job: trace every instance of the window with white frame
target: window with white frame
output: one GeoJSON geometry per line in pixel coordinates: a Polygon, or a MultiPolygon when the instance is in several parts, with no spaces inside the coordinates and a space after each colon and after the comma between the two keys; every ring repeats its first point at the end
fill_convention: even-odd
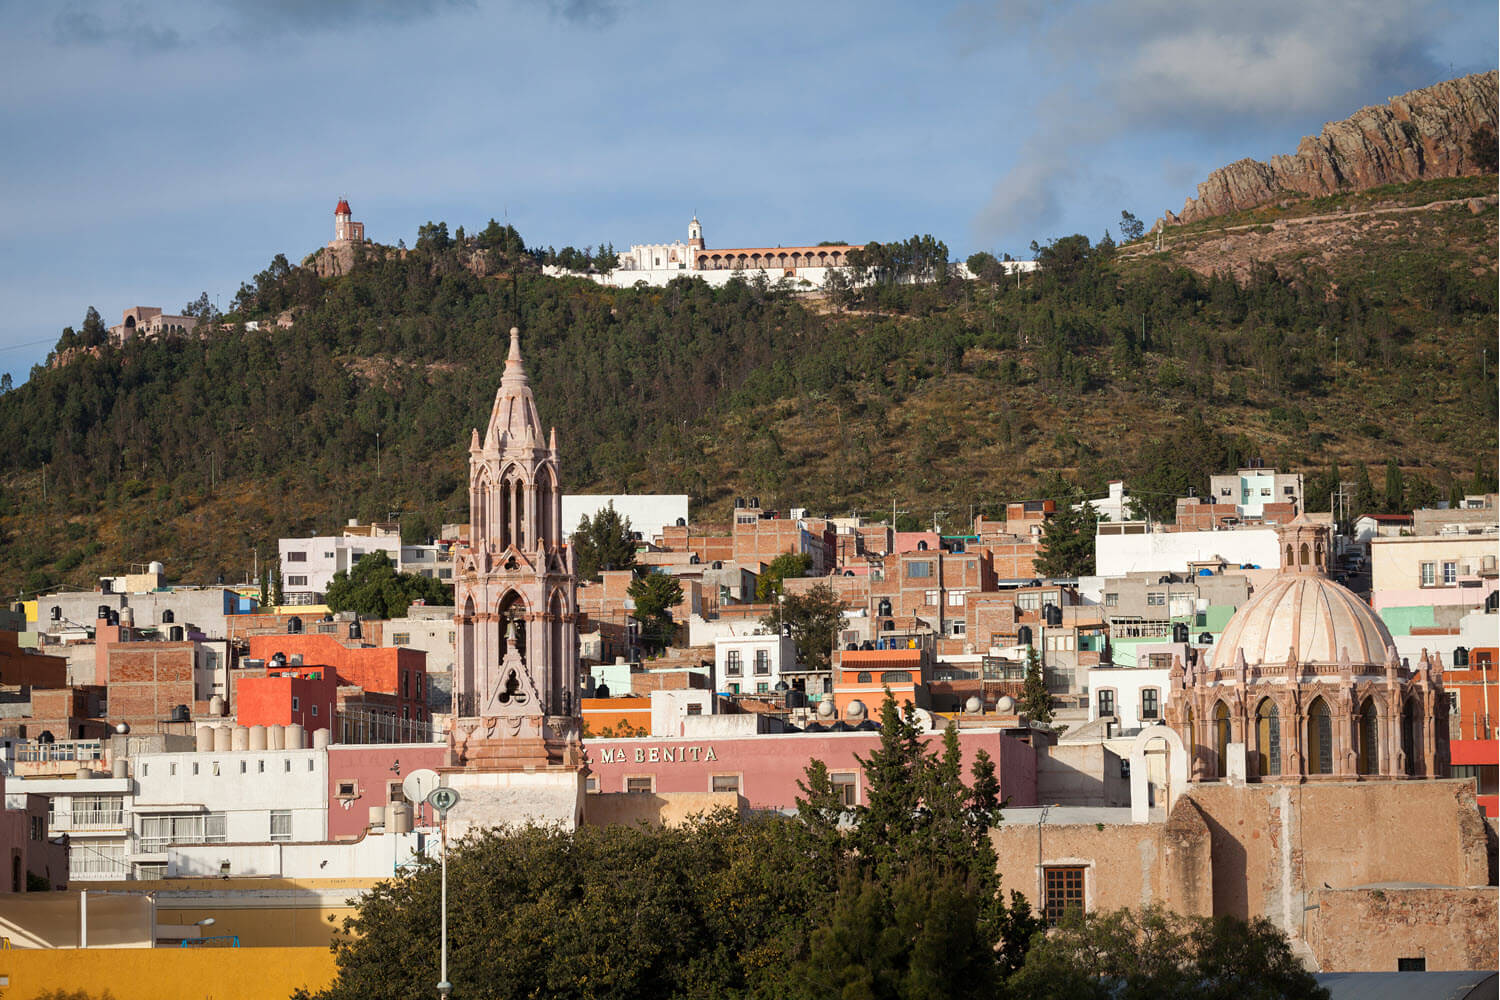
{"type": "Polygon", "coordinates": [[[726,652],[726,675],[733,677],[742,676],[742,669],[741,652],[738,650],[730,650],[726,652]]]}
{"type": "Polygon", "coordinates": [[[939,603],[939,590],[928,590],[924,592],[924,604],[927,606],[937,606],[939,603]]]}
{"type": "Polygon", "coordinates": [[[1442,577],[1444,585],[1452,585],[1456,583],[1458,574],[1457,569],[1457,563],[1452,561],[1444,561],[1442,564],[1442,577]]]}
{"type": "Polygon", "coordinates": [[[950,591],[948,595],[947,605],[954,607],[960,607],[965,605],[966,601],[966,591],[950,591]]]}
{"type": "Polygon", "coordinates": [[[290,810],[273,810],[270,814],[270,841],[274,843],[281,842],[288,842],[292,840],[292,814],[290,810]]]}
{"type": "Polygon", "coordinates": [[[1432,562],[1423,562],[1420,564],[1421,586],[1428,587],[1435,585],[1436,573],[1436,565],[1432,562]]]}

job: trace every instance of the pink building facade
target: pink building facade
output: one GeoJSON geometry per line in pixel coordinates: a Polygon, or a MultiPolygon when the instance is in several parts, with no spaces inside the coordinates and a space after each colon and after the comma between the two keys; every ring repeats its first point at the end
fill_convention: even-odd
{"type": "MultiPolygon", "coordinates": [[[[780,734],[751,736],[659,739],[588,739],[584,745],[589,791],[612,793],[632,791],[658,793],[734,791],[744,797],[750,809],[793,809],[799,793],[797,783],[812,760],[822,760],[851,805],[868,801],[863,772],[856,757],[867,757],[880,743],[877,731],[821,734],[780,734]]],[[[1008,798],[1013,808],[1036,805],[1037,756],[1031,746],[996,729],[960,732],[966,781],[977,750],[984,749],[995,763],[1002,799],[1008,798]]],[[[928,733],[924,738],[930,752],[941,752],[942,733],[928,733]]]]}
{"type": "Polygon", "coordinates": [[[358,839],[369,827],[371,807],[383,807],[400,800],[400,791],[404,777],[419,769],[437,770],[447,764],[448,748],[446,744],[336,744],[328,748],[328,839],[333,841],[358,839]]]}

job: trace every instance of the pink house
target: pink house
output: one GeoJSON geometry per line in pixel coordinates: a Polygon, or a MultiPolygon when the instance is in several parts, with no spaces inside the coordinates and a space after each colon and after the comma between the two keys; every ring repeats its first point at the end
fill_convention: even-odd
{"type": "MultiPolygon", "coordinates": [[[[738,792],[752,809],[793,809],[799,792],[797,785],[812,759],[823,760],[849,804],[866,802],[863,771],[856,757],[865,757],[880,744],[878,732],[804,733],[668,739],[588,739],[584,745],[590,792],[738,792]]],[[[983,748],[995,763],[1002,798],[1009,797],[1014,808],[1036,805],[1036,754],[1031,746],[996,729],[964,731],[960,735],[966,781],[975,753],[983,748]]],[[[935,732],[924,737],[931,752],[941,751],[942,734],[935,732]]]]}
{"type": "Polygon", "coordinates": [[[448,748],[446,744],[333,744],[328,751],[328,838],[335,841],[357,839],[369,827],[371,807],[388,805],[399,798],[403,779],[413,771],[420,769],[435,770],[448,764],[448,748]]]}

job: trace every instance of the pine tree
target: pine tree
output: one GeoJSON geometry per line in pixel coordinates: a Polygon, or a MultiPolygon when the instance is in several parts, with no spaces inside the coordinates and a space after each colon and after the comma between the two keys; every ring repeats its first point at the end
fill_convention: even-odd
{"type": "Polygon", "coordinates": [[[1047,688],[1043,668],[1036,648],[1029,648],[1027,664],[1020,704],[1021,711],[1033,721],[1047,724],[1052,719],[1053,699],[1047,688]]]}

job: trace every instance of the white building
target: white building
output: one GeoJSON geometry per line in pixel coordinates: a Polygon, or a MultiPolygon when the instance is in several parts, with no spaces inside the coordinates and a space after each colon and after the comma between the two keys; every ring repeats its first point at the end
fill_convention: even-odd
{"type": "Polygon", "coordinates": [[[282,538],[278,545],[282,577],[283,603],[289,605],[313,605],[322,603],[335,573],[350,571],[360,558],[373,551],[384,551],[399,570],[402,558],[402,545],[398,528],[391,526],[361,526],[352,519],[344,533],[338,536],[315,536],[307,538],[282,538]]]}
{"type": "Polygon", "coordinates": [[[1166,531],[1148,522],[1128,521],[1123,523],[1101,522],[1096,533],[1096,574],[1101,577],[1125,576],[1131,573],[1186,573],[1195,568],[1195,564],[1222,564],[1227,567],[1274,568],[1280,565],[1277,533],[1273,527],[1209,531],[1166,531]]]}
{"type": "Polygon", "coordinates": [[[1109,482],[1107,495],[1103,497],[1087,499],[1081,503],[1073,505],[1073,510],[1081,511],[1085,505],[1090,506],[1099,519],[1114,522],[1121,522],[1131,519],[1129,509],[1131,505],[1128,492],[1123,481],[1115,480],[1109,482]]]}
{"type": "Polygon", "coordinates": [[[730,694],[774,694],[784,672],[795,671],[797,663],[796,647],[793,639],[761,628],[756,634],[716,638],[714,642],[716,674],[720,690],[730,694]]]}
{"type": "Polygon", "coordinates": [[[685,495],[628,494],[624,495],[566,495],[562,497],[561,525],[565,539],[577,528],[583,516],[588,516],[591,522],[612,503],[617,514],[629,520],[632,531],[638,534],[642,541],[649,542],[661,535],[663,527],[686,524],[689,514],[689,497],[685,495]]]}
{"type": "Polygon", "coordinates": [[[40,794],[48,797],[48,828],[51,836],[67,835],[69,839],[69,881],[115,881],[134,877],[129,859],[132,847],[130,823],[133,784],[130,778],[95,774],[92,778],[62,777],[23,777],[12,775],[6,777],[7,795],[40,794]]]}
{"type": "Polygon", "coordinates": [[[1235,504],[1241,517],[1258,518],[1263,517],[1263,509],[1266,504],[1294,504],[1297,513],[1303,512],[1303,478],[1300,473],[1280,474],[1275,469],[1247,468],[1232,474],[1211,476],[1210,488],[1214,504],[1235,504]]]}
{"type": "MultiPolygon", "coordinates": [[[[140,755],[135,762],[133,825],[135,849],[129,859],[139,865],[157,867],[167,876],[180,873],[172,855],[178,846],[225,844],[267,844],[326,841],[329,786],[327,750],[309,748],[292,750],[237,751],[205,751],[140,755]]],[[[189,871],[180,874],[241,874],[217,869],[211,872],[189,871]]]]}

